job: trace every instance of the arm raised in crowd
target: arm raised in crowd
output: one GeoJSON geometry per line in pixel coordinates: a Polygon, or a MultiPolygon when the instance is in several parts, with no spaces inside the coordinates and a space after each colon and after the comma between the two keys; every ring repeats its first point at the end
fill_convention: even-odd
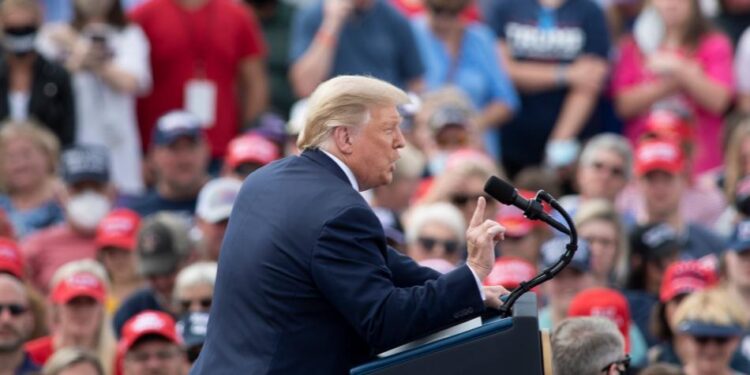
{"type": "Polygon", "coordinates": [[[297,16],[293,25],[292,35],[293,39],[292,54],[295,60],[290,69],[290,81],[295,94],[299,97],[308,97],[316,87],[329,76],[333,63],[336,51],[336,47],[339,35],[346,19],[353,9],[353,4],[346,0],[324,0],[324,14],[322,24],[316,29],[311,23],[310,12],[301,11],[297,16]]]}

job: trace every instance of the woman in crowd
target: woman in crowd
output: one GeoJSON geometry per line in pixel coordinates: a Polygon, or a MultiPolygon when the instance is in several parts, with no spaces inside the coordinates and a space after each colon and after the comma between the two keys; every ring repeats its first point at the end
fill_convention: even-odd
{"type": "Polygon", "coordinates": [[[457,208],[448,203],[439,202],[414,207],[406,216],[406,228],[405,232],[407,245],[407,254],[416,261],[441,271],[446,272],[454,268],[463,260],[464,252],[464,236],[466,225],[463,215],[457,208]]]}
{"type": "Polygon", "coordinates": [[[40,35],[40,52],[49,58],[64,64],[73,76],[73,86],[76,99],[77,129],[76,142],[81,143],[102,145],[110,149],[114,184],[125,194],[137,194],[142,192],[141,161],[140,142],[135,113],[135,99],[138,94],[149,89],[151,83],[148,42],[142,30],[136,25],[129,22],[124,14],[119,0],[100,0],[96,1],[74,0],[73,4],[74,14],[70,24],[61,25],[55,24],[45,27],[40,35]]]}
{"type": "Polygon", "coordinates": [[[62,146],[70,146],[74,143],[76,130],[74,101],[70,77],[64,68],[38,54],[34,43],[39,27],[44,19],[38,0],[9,0],[0,2],[0,23],[3,29],[2,44],[4,57],[0,66],[0,119],[10,119],[14,121],[35,120],[52,131],[62,146]]]}
{"type": "Polygon", "coordinates": [[[0,208],[7,213],[14,228],[15,235],[21,239],[36,231],[60,222],[64,219],[64,213],[56,198],[59,185],[56,175],[56,167],[59,155],[59,143],[51,132],[34,124],[10,122],[0,126],[0,183],[2,194],[0,194],[0,208]]]}
{"type": "Polygon", "coordinates": [[[98,358],[93,354],[84,350],[73,348],[64,348],[57,351],[48,361],[42,370],[41,375],[105,375],[104,370],[98,358]]]}
{"type": "Polygon", "coordinates": [[[604,286],[623,287],[627,276],[629,251],[627,245],[627,236],[619,216],[611,202],[601,199],[587,201],[580,206],[575,217],[575,222],[579,237],[587,242],[591,250],[591,271],[595,285],[604,286]]]}
{"type": "Polygon", "coordinates": [[[108,313],[114,314],[122,301],[126,300],[130,296],[145,285],[144,279],[138,272],[136,264],[136,244],[140,221],[139,215],[133,211],[122,207],[111,211],[98,225],[95,239],[97,250],[97,260],[105,267],[110,283],[110,287],[106,304],[108,313]]]}
{"type": "Polygon", "coordinates": [[[685,336],[685,349],[683,353],[678,353],[686,375],[698,375],[711,374],[722,375],[745,374],[750,370],[744,367],[741,371],[733,370],[730,365],[733,356],[749,324],[749,318],[747,313],[740,304],[736,303],[724,289],[716,288],[694,293],[687,297],[674,312],[673,329],[677,335],[685,336]]]}
{"type": "MultiPolygon", "coordinates": [[[[516,92],[501,63],[495,47],[495,36],[489,28],[479,23],[467,23],[461,19],[460,14],[470,4],[470,0],[426,0],[426,17],[414,20],[413,24],[420,54],[426,66],[425,81],[428,91],[451,85],[457,86],[469,96],[474,107],[479,113],[476,122],[480,130],[488,130],[496,134],[498,127],[509,119],[520,103],[516,92]]],[[[499,157],[499,152],[494,152],[499,142],[495,139],[486,143],[493,156],[499,157]]]]}
{"type": "Polygon", "coordinates": [[[715,224],[714,228],[718,233],[728,237],[735,226],[742,218],[750,216],[750,117],[746,117],[739,122],[736,127],[729,132],[728,141],[724,158],[724,169],[723,190],[726,201],[731,203],[715,224]]]}
{"type": "Polygon", "coordinates": [[[26,347],[31,359],[40,364],[45,364],[54,353],[61,349],[73,347],[86,349],[96,354],[106,373],[110,375],[114,362],[116,345],[110,319],[105,310],[105,305],[108,289],[106,270],[95,260],[81,260],[68,263],[56,271],[51,280],[50,287],[50,308],[51,335],[29,342],[26,347]]]}
{"type": "Polygon", "coordinates": [[[626,122],[625,133],[634,144],[644,131],[644,118],[654,106],[668,104],[682,109],[692,114],[696,121],[696,138],[698,142],[696,151],[695,172],[699,174],[718,167],[721,163],[720,138],[721,116],[729,105],[733,94],[732,47],[729,39],[715,30],[701,12],[698,0],[681,1],[663,0],[653,0],[652,4],[656,12],[654,19],[656,29],[663,25],[663,36],[656,33],[650,37],[658,44],[652,49],[634,38],[625,38],[620,46],[619,57],[613,72],[613,91],[617,112],[626,122]]]}
{"type": "Polygon", "coordinates": [[[179,272],[176,279],[174,293],[175,305],[179,307],[180,314],[195,312],[208,312],[212,303],[213,293],[217,270],[217,263],[213,262],[199,262],[188,266],[179,272]]]}

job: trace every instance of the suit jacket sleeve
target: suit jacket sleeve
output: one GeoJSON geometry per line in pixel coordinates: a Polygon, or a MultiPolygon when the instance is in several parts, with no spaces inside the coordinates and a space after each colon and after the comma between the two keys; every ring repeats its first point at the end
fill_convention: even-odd
{"type": "Polygon", "coordinates": [[[423,285],[427,281],[436,279],[440,277],[441,273],[428,267],[423,267],[418,264],[411,258],[400,253],[391,247],[388,247],[387,260],[387,265],[392,274],[392,279],[395,286],[401,288],[423,285]]]}
{"type": "Polygon", "coordinates": [[[400,275],[395,278],[387,260],[387,248],[380,224],[375,215],[365,207],[352,207],[346,209],[324,225],[314,249],[310,268],[313,279],[321,292],[335,307],[370,346],[377,351],[391,348],[447,325],[457,320],[482,311],[484,306],[473,275],[466,265],[427,282],[420,286],[400,287],[394,282],[408,280],[402,273],[410,270],[422,271],[401,261],[396,270],[400,275]]]}

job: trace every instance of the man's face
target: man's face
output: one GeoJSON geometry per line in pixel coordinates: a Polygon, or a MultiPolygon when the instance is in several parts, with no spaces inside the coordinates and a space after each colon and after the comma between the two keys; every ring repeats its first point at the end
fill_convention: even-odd
{"type": "Polygon", "coordinates": [[[207,143],[203,140],[185,136],[178,139],[168,145],[159,146],[154,149],[154,159],[158,179],[173,189],[178,190],[188,190],[190,191],[198,189],[205,179],[209,159],[207,143]]]}
{"type": "Polygon", "coordinates": [[[640,180],[640,186],[645,198],[646,208],[650,217],[659,219],[670,216],[679,210],[680,201],[683,193],[683,180],[681,176],[663,171],[656,171],[647,172],[640,180]]]}
{"type": "Polygon", "coordinates": [[[228,219],[220,221],[216,223],[211,223],[201,219],[197,219],[197,225],[202,235],[201,242],[202,249],[211,260],[217,261],[226,229],[228,224],[228,219]]]}
{"type": "Polygon", "coordinates": [[[12,353],[21,349],[33,329],[33,319],[32,314],[29,310],[29,301],[21,283],[11,279],[11,277],[4,275],[0,280],[0,354],[7,353],[12,353]]]}
{"type": "Polygon", "coordinates": [[[405,147],[405,140],[399,126],[402,119],[394,105],[373,107],[370,112],[371,117],[369,122],[352,132],[352,152],[348,159],[348,164],[356,177],[362,191],[383,185],[388,184],[392,181],[395,164],[399,157],[398,149],[405,147]]]}
{"type": "Polygon", "coordinates": [[[575,295],[591,286],[591,275],[571,267],[566,267],[554,278],[549,282],[551,301],[552,307],[556,310],[563,313],[567,312],[570,303],[575,295]]]}
{"type": "Polygon", "coordinates": [[[165,339],[154,338],[145,340],[133,346],[126,354],[123,367],[125,375],[181,375],[185,374],[187,367],[185,353],[177,346],[165,339]]]}
{"type": "Polygon", "coordinates": [[[176,272],[173,272],[162,275],[151,275],[147,276],[149,282],[151,286],[158,295],[166,301],[171,301],[172,295],[174,288],[176,277],[176,272]]]}
{"type": "Polygon", "coordinates": [[[627,181],[625,177],[625,163],[620,156],[613,152],[602,150],[597,153],[586,165],[582,165],[578,173],[578,183],[582,195],[587,198],[604,198],[613,202],[617,195],[624,188],[627,181]]]}

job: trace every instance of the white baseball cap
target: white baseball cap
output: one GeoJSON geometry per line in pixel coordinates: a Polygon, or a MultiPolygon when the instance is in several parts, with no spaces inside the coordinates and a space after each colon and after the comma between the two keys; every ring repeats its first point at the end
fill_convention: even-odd
{"type": "Polygon", "coordinates": [[[239,180],[224,177],[215,179],[207,183],[201,190],[199,194],[197,203],[196,214],[199,218],[210,223],[216,223],[228,219],[231,213],[234,202],[238,194],[242,184],[239,180]]]}

